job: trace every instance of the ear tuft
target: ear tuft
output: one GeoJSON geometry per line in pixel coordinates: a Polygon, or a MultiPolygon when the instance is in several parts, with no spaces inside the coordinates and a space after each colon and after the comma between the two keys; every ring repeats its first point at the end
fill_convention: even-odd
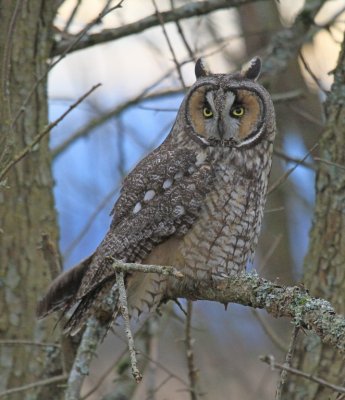
{"type": "Polygon", "coordinates": [[[258,57],[253,57],[248,63],[244,65],[241,71],[241,75],[246,78],[249,79],[256,81],[258,78],[261,72],[261,68],[262,64],[261,59],[258,57]]]}
{"type": "Polygon", "coordinates": [[[201,77],[205,77],[209,75],[210,73],[210,72],[205,62],[202,58],[200,58],[196,61],[195,70],[195,74],[197,79],[199,79],[201,77]]]}

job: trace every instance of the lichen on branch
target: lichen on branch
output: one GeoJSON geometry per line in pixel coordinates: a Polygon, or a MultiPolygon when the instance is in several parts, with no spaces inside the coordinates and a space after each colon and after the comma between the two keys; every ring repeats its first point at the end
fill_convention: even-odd
{"type": "Polygon", "coordinates": [[[294,324],[299,324],[305,328],[310,330],[317,334],[323,342],[332,346],[345,353],[345,317],[337,314],[333,307],[328,301],[318,298],[311,297],[306,289],[298,286],[287,287],[281,286],[260,277],[255,273],[240,273],[242,274],[210,280],[199,280],[196,282],[190,279],[187,285],[173,285],[174,287],[168,294],[168,298],[175,298],[182,297],[193,300],[204,300],[220,302],[224,304],[231,303],[235,303],[255,308],[264,309],[270,314],[275,317],[287,317],[293,319],[294,324]]]}

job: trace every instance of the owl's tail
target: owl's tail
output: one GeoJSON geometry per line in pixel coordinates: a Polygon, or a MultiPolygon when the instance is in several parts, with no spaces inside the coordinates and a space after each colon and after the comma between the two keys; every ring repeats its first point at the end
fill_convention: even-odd
{"type": "Polygon", "coordinates": [[[108,309],[106,305],[102,308],[102,299],[111,293],[115,299],[114,303],[117,304],[118,291],[115,282],[115,274],[106,276],[94,285],[82,296],[78,299],[77,295],[83,279],[94,258],[93,254],[69,270],[61,274],[52,282],[43,298],[38,302],[36,310],[37,318],[41,319],[56,311],[62,311],[59,320],[64,319],[63,332],[72,336],[79,332],[85,325],[87,319],[99,308],[97,317],[106,328],[106,333],[112,322],[116,317],[118,313],[118,309],[108,309]],[[67,317],[66,313],[70,314],[67,317]]]}
{"type": "Polygon", "coordinates": [[[93,254],[91,256],[82,261],[74,267],[58,276],[49,286],[45,295],[37,304],[36,312],[37,318],[41,319],[56,311],[67,311],[74,302],[76,293],[77,293],[84,275],[92,260],[93,254]]]}

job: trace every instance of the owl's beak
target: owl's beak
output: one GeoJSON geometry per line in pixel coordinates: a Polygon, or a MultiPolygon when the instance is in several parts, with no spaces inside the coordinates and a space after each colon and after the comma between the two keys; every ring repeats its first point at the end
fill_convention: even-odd
{"type": "Polygon", "coordinates": [[[220,118],[219,117],[217,125],[219,137],[222,139],[224,138],[226,130],[224,124],[223,120],[220,118]]]}

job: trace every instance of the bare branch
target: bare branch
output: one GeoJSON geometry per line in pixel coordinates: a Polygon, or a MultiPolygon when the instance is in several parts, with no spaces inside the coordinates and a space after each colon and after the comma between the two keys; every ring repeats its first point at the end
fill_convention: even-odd
{"type": "Polygon", "coordinates": [[[159,10],[155,1],[156,0],[152,0],[158,19],[162,28],[163,33],[167,43],[174,62],[175,64],[176,69],[178,73],[181,84],[184,89],[186,89],[186,87],[181,70],[181,68],[180,63],[179,63],[171,42],[165,28],[165,22],[163,17],[159,10]]]}
{"type": "MultiPolygon", "coordinates": [[[[244,273],[227,277],[214,277],[211,281],[206,279],[195,282],[191,279],[184,285],[174,285],[175,281],[167,294],[166,299],[173,299],[179,297],[184,297],[190,300],[203,300],[216,301],[222,303],[236,303],[256,308],[264,309],[275,317],[286,317],[293,318],[295,322],[315,332],[323,341],[345,353],[345,318],[336,314],[330,304],[325,300],[313,298],[304,290],[299,287],[283,287],[262,278],[254,274],[244,273]]],[[[68,381],[68,387],[65,400],[77,400],[84,377],[88,372],[89,364],[93,356],[100,338],[104,336],[104,329],[97,320],[91,318],[88,322],[77,356],[68,381]]],[[[125,271],[136,271],[162,273],[162,271],[170,271],[174,270],[163,266],[147,266],[139,264],[125,264],[119,263],[114,267],[121,268],[125,271]]],[[[117,272],[117,284],[123,283],[123,272],[117,272]]],[[[121,305],[127,304],[122,296],[121,305]]],[[[112,297],[114,304],[116,299],[112,297]]]]}
{"type": "Polygon", "coordinates": [[[263,58],[263,64],[262,75],[271,75],[285,69],[291,59],[296,57],[302,45],[312,38],[322,28],[315,25],[314,20],[315,16],[324,4],[324,0],[316,0],[311,2],[307,2],[303,10],[297,17],[292,27],[287,28],[282,30],[273,36],[269,45],[263,58]]]}
{"type": "Polygon", "coordinates": [[[108,193],[96,207],[86,222],[84,226],[80,231],[78,235],[74,238],[65,251],[63,255],[64,259],[68,259],[71,254],[76,247],[89,230],[97,217],[100,213],[105,207],[110,200],[112,200],[119,189],[119,187],[115,187],[108,193]]]}
{"type": "Polygon", "coordinates": [[[345,166],[338,163],[333,162],[322,158],[316,157],[314,157],[314,160],[328,165],[331,166],[333,166],[340,169],[345,170],[345,166]]]}
{"type": "Polygon", "coordinates": [[[311,374],[305,373],[301,371],[291,367],[276,363],[273,356],[263,356],[259,357],[259,359],[264,362],[270,365],[273,369],[286,370],[286,371],[304,378],[317,383],[321,385],[329,388],[337,392],[341,393],[345,393],[345,387],[338,386],[330,383],[320,378],[316,377],[311,374]]]}
{"type": "MultiPolygon", "coordinates": [[[[292,332],[291,339],[288,351],[286,355],[285,364],[284,362],[284,367],[290,367],[291,365],[293,355],[295,350],[297,337],[298,334],[300,329],[299,325],[295,325],[292,332]]],[[[281,400],[282,392],[283,387],[286,382],[287,374],[287,370],[284,368],[281,373],[280,379],[277,386],[275,397],[276,400],[281,400]]]]}
{"type": "Polygon", "coordinates": [[[6,390],[7,391],[0,392],[0,398],[9,396],[10,395],[25,391],[36,388],[41,386],[50,385],[56,383],[61,382],[67,379],[67,375],[61,375],[57,376],[42,380],[34,382],[33,383],[14,388],[6,390]]]}
{"type": "Polygon", "coordinates": [[[73,21],[80,7],[83,0],[77,0],[77,1],[69,17],[68,18],[66,23],[63,29],[64,34],[65,33],[68,33],[69,28],[73,21]]]}
{"type": "Polygon", "coordinates": [[[176,90],[171,90],[161,93],[157,93],[150,95],[145,96],[147,92],[151,87],[151,86],[134,98],[126,101],[125,101],[117,106],[113,109],[103,114],[98,117],[93,119],[89,122],[83,127],[79,130],[74,133],[64,142],[55,148],[52,152],[54,158],[58,156],[62,153],[74,142],[80,138],[85,137],[90,133],[92,129],[106,122],[110,119],[118,116],[130,107],[135,105],[142,101],[155,99],[169,96],[173,94],[178,94],[183,92],[180,89],[176,90]]]}
{"type": "Polygon", "coordinates": [[[269,324],[257,310],[253,309],[252,312],[253,314],[260,324],[262,328],[267,335],[271,340],[279,349],[285,353],[288,349],[281,339],[279,335],[275,333],[275,332],[269,324]]]}
{"type": "Polygon", "coordinates": [[[132,374],[137,383],[138,383],[142,380],[142,376],[138,369],[137,365],[136,352],[134,345],[134,341],[130,326],[130,321],[127,301],[127,297],[125,285],[123,272],[116,272],[116,281],[118,286],[119,294],[119,307],[124,321],[125,327],[125,332],[127,337],[128,343],[128,347],[130,355],[132,374]]]}
{"type": "Polygon", "coordinates": [[[270,194],[286,181],[291,174],[296,170],[299,165],[301,165],[318,146],[320,142],[316,142],[305,155],[302,159],[297,162],[294,166],[287,171],[272,184],[269,188],[267,194],[270,194]]]}
{"type": "Polygon", "coordinates": [[[307,62],[302,52],[300,49],[299,56],[306,71],[308,72],[312,79],[320,90],[325,94],[327,94],[327,92],[323,86],[321,82],[317,77],[310,66],[307,62]]]}
{"type": "Polygon", "coordinates": [[[7,345],[5,346],[12,345],[16,345],[14,346],[21,345],[39,346],[46,347],[54,347],[59,348],[62,346],[61,345],[56,343],[36,342],[31,340],[17,339],[3,339],[5,340],[0,340],[0,346],[3,345],[7,345]]]}
{"type": "Polygon", "coordinates": [[[10,169],[28,154],[34,147],[38,143],[56,126],[75,108],[102,84],[98,83],[100,84],[95,85],[87,92],[82,96],[74,103],[57,119],[53,122],[49,124],[46,128],[35,136],[31,143],[27,146],[20,152],[16,155],[14,157],[5,167],[0,174],[0,181],[3,179],[10,169]]]}
{"type": "Polygon", "coordinates": [[[121,272],[132,272],[134,271],[148,273],[157,273],[163,275],[170,275],[176,278],[181,279],[184,275],[174,267],[168,266],[162,266],[142,264],[132,263],[124,263],[118,260],[112,259],[113,263],[112,267],[121,272]]]}
{"type": "Polygon", "coordinates": [[[11,123],[12,128],[21,114],[26,110],[26,106],[31,97],[35,92],[35,91],[40,83],[45,82],[45,79],[50,71],[64,58],[65,58],[68,53],[82,38],[93,26],[101,21],[107,14],[116,9],[121,7],[124,0],[120,0],[118,4],[110,9],[106,8],[79,33],[77,35],[73,36],[71,41],[65,52],[64,52],[54,61],[49,64],[43,73],[39,76],[19,108],[11,123]]]}
{"type": "Polygon", "coordinates": [[[105,328],[94,318],[92,317],[88,320],[86,328],[79,346],[75,360],[68,379],[68,383],[65,395],[65,400],[79,400],[81,388],[86,375],[89,373],[89,366],[94,355],[101,338],[103,338],[105,333],[105,328]]]}
{"type": "Polygon", "coordinates": [[[198,400],[197,389],[197,374],[198,370],[195,367],[193,346],[194,340],[191,335],[191,327],[192,329],[191,322],[192,318],[193,304],[191,300],[187,300],[187,310],[185,332],[185,343],[188,372],[190,386],[189,390],[190,390],[190,400],[198,400]]]}
{"type": "MultiPolygon", "coordinates": [[[[106,29],[101,32],[89,35],[90,36],[85,37],[72,47],[70,47],[71,39],[63,40],[56,45],[52,55],[55,56],[63,53],[67,53],[86,48],[98,44],[107,42],[143,32],[148,29],[161,24],[156,13],[133,23],[132,23],[112,29],[106,29]]],[[[174,22],[179,20],[207,14],[217,10],[230,8],[253,2],[259,0],[214,0],[212,1],[192,2],[178,8],[160,13],[165,23],[174,22]]]]}
{"type": "MultiPolygon", "coordinates": [[[[189,44],[184,33],[181,25],[179,20],[176,20],[175,23],[176,26],[179,34],[190,58],[190,59],[194,61],[196,60],[195,57],[194,53],[189,44]]],[[[170,0],[171,9],[173,10],[175,9],[174,0],[170,0]]]]}
{"type": "Polygon", "coordinates": [[[303,166],[307,168],[312,170],[316,170],[316,167],[312,164],[305,161],[302,161],[301,159],[293,157],[285,153],[281,150],[276,148],[273,152],[274,155],[288,162],[292,162],[303,166]]]}
{"type": "Polygon", "coordinates": [[[317,334],[323,342],[337,348],[340,352],[345,353],[345,316],[337,315],[330,303],[325,300],[311,297],[308,292],[296,286],[292,287],[283,287],[259,277],[257,274],[241,273],[242,274],[219,278],[214,277],[212,281],[207,279],[195,281],[192,279],[185,285],[178,284],[172,285],[166,297],[170,299],[174,299],[180,297],[193,300],[206,300],[219,302],[224,304],[231,303],[235,303],[255,308],[264,309],[270,314],[276,317],[288,317],[317,334]]]}

